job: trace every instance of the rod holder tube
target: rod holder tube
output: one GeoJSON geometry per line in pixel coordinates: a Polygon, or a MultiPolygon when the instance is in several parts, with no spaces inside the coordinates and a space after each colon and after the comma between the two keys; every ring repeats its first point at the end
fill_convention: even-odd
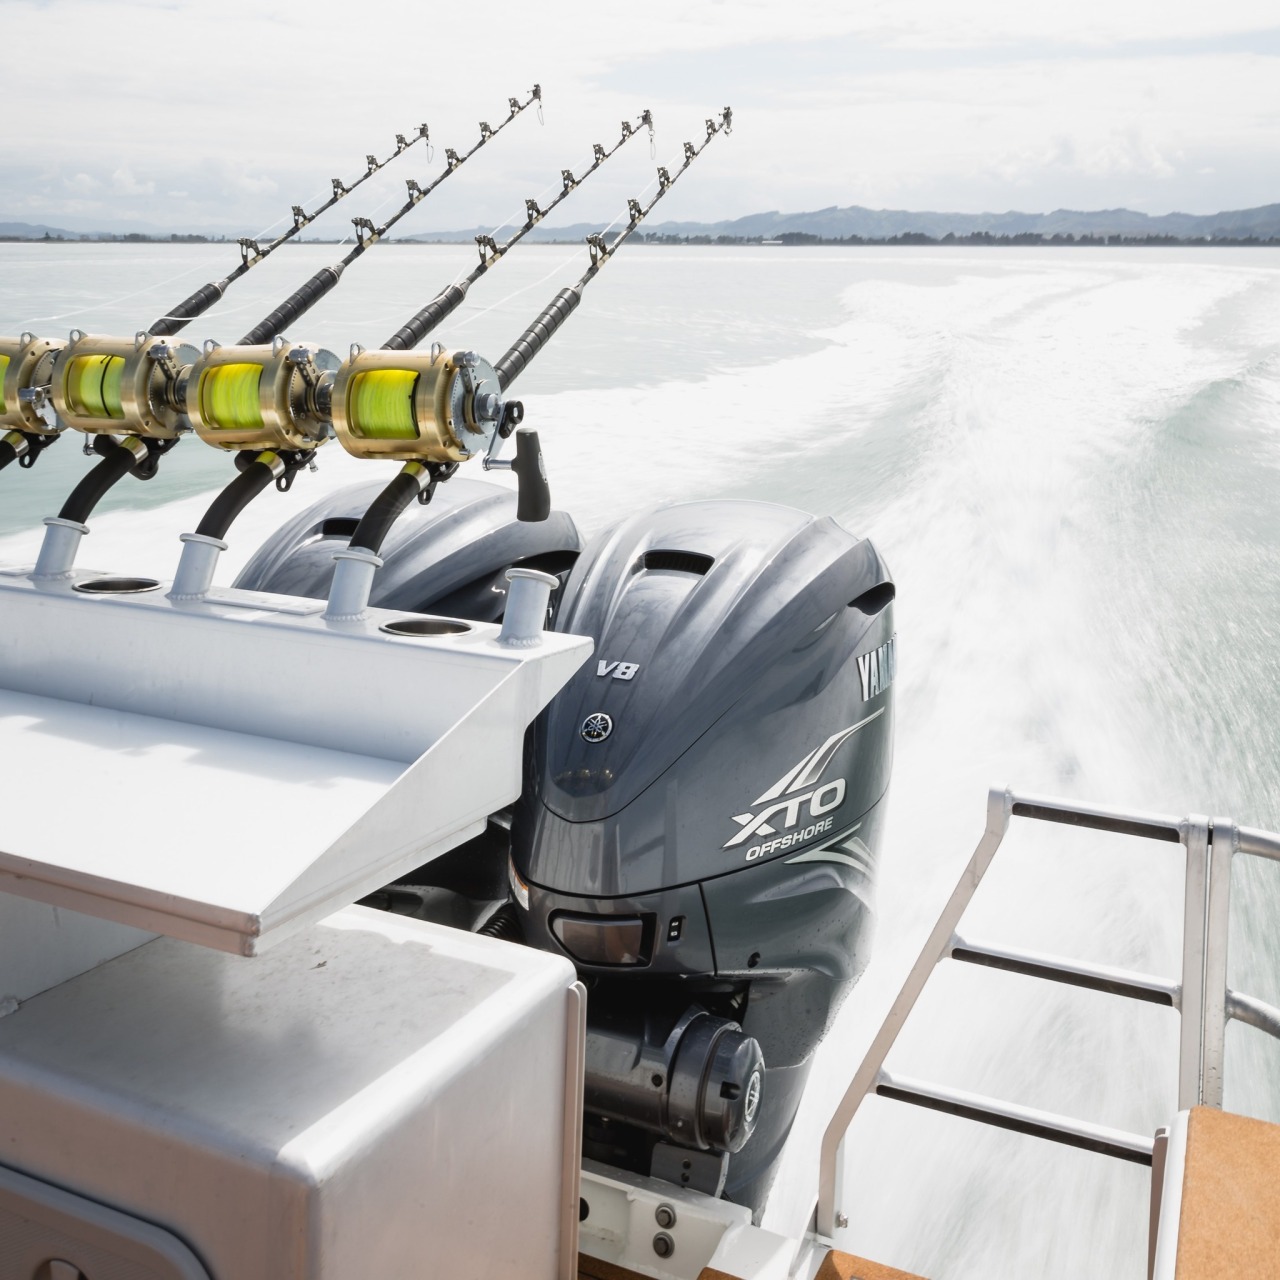
{"type": "Polygon", "coordinates": [[[81,539],[89,532],[88,526],[80,522],[60,517],[47,517],[44,521],[46,532],[32,577],[44,581],[62,580],[71,576],[81,539]]]}
{"type": "Polygon", "coordinates": [[[325,621],[355,621],[365,616],[375,574],[384,562],[381,557],[365,548],[352,546],[334,553],[335,569],[326,611],[323,616],[325,621]]]}
{"type": "Polygon", "coordinates": [[[179,564],[168,598],[175,601],[196,601],[204,598],[209,591],[220,554],[227,549],[227,543],[218,538],[199,533],[186,533],[179,536],[184,545],[179,564]]]}
{"type": "Polygon", "coordinates": [[[508,570],[506,576],[509,586],[503,624],[497,643],[514,648],[532,648],[540,645],[547,616],[550,592],[560,584],[555,576],[538,570],[517,567],[508,570]]]}
{"type": "Polygon", "coordinates": [[[582,298],[581,288],[576,285],[562,289],[495,365],[500,387],[504,391],[546,344],[558,329],[579,305],[582,298]]]}

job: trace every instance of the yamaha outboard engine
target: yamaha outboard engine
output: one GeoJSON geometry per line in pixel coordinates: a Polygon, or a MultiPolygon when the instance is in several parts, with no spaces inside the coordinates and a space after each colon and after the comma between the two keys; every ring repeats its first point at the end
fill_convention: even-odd
{"type": "Polygon", "coordinates": [[[512,821],[511,880],[526,941],[571,956],[588,985],[587,1155],[760,1207],[797,1107],[814,1050],[867,957],[871,885],[892,762],[893,581],[875,548],[834,523],[773,504],[720,500],[663,507],[627,520],[589,545],[568,579],[555,627],[596,639],[595,657],[559,695],[535,726],[524,791],[512,821]]]}
{"type": "MultiPolygon", "coordinates": [[[[483,621],[502,618],[506,567],[534,563],[564,580],[553,626],[595,639],[595,654],[535,724],[526,753],[526,785],[514,814],[494,814],[486,833],[366,900],[372,905],[557,951],[571,958],[589,989],[584,1151],[589,1157],[761,1208],[795,1114],[815,1049],[868,956],[871,890],[892,756],[893,581],[874,547],[828,520],[764,502],[718,501],[667,506],[635,516],[596,538],[580,556],[577,530],[563,512],[537,524],[517,521],[515,494],[483,481],[454,480],[389,536],[371,603],[483,621]]],[[[330,586],[333,547],[344,542],[371,493],[362,486],[325,498],[280,530],[251,561],[236,585],[322,598],[330,586]]]]}
{"type": "MultiPolygon", "coordinates": [[[[517,519],[517,493],[486,481],[457,477],[437,491],[431,504],[414,508],[396,523],[381,554],[386,564],[376,580],[369,602],[375,607],[425,612],[483,622],[500,621],[506,608],[506,569],[517,564],[564,576],[575,561],[582,544],[576,526],[565,512],[553,510],[543,521],[527,522],[517,519]]],[[[363,513],[383,486],[376,482],[348,486],[316,502],[284,525],[256,552],[234,583],[239,588],[323,599],[328,596],[334,574],[334,551],[346,547],[363,513]]]]}

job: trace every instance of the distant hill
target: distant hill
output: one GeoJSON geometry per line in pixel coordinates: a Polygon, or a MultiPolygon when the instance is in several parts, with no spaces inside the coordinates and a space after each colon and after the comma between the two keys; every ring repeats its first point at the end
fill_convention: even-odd
{"type": "Polygon", "coordinates": [[[61,228],[23,222],[0,222],[0,236],[27,239],[41,239],[47,234],[51,237],[61,237],[65,239],[81,239],[81,233],[72,232],[61,228]]]}
{"type": "MultiPolygon", "coordinates": [[[[1060,209],[1049,213],[991,212],[974,214],[899,210],[874,210],[856,205],[793,213],[770,211],[709,223],[687,221],[644,224],[647,237],[771,240],[789,236],[878,241],[907,236],[925,236],[938,241],[948,236],[1128,237],[1135,238],[1169,236],[1181,239],[1280,239],[1280,203],[1257,208],[1200,215],[1177,213],[1151,215],[1126,209],[1083,211],[1060,209]]],[[[53,226],[16,222],[0,222],[0,237],[40,240],[46,235],[70,240],[127,238],[118,232],[75,232],[53,226]]],[[[530,242],[578,241],[601,228],[594,222],[557,226],[538,226],[527,237],[530,242]]],[[[422,243],[466,243],[493,230],[489,227],[419,233],[403,240],[422,243]]],[[[172,233],[152,229],[128,234],[128,239],[168,241],[172,233]]],[[[204,236],[180,237],[203,241],[204,236]]]]}
{"type": "MultiPolygon", "coordinates": [[[[1173,236],[1186,239],[1245,238],[1280,239],[1280,203],[1257,208],[1206,215],[1175,213],[1154,216],[1125,209],[1094,211],[1057,210],[1050,213],[1009,212],[972,214],[870,209],[854,205],[799,213],[764,212],[712,223],[667,222],[644,226],[650,236],[759,238],[776,239],[784,235],[810,235],[828,239],[883,240],[916,233],[938,239],[986,233],[996,236],[1035,235],[1050,236],[1173,236]]],[[[594,224],[580,223],[559,227],[539,227],[529,234],[528,240],[578,240],[600,228],[594,224]]],[[[488,229],[478,228],[465,231],[425,233],[410,238],[420,242],[464,242],[488,229]]]]}

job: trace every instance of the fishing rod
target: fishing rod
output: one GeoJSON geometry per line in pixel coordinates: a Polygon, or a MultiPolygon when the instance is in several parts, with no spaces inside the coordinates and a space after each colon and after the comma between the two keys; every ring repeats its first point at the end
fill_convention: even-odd
{"type": "MultiPolygon", "coordinates": [[[[128,474],[144,481],[155,476],[161,458],[191,426],[186,396],[191,371],[201,355],[193,346],[170,343],[168,336],[144,331],[131,340],[92,337],[75,330],[53,364],[51,396],[58,421],[93,436],[92,450],[102,457],[67,498],[45,537],[59,545],[45,565],[68,571],[62,546],[75,547],[90,515],[107,492],[128,474]]],[[[269,412],[277,423],[300,428],[298,446],[274,456],[275,477],[285,489],[327,428],[327,421],[310,406],[324,373],[337,369],[338,358],[311,344],[282,344],[277,335],[338,283],[344,270],[391,227],[534,102],[541,103],[541,86],[535,84],[526,102],[509,98],[509,115],[496,129],[481,121],[481,138],[464,156],[446,147],[446,169],[425,188],[410,179],[408,200],[380,229],[363,217],[353,220],[361,234],[357,245],[340,264],[322,269],[230,350],[237,357],[233,363],[222,362],[223,378],[213,390],[214,410],[221,416],[249,415],[264,423],[259,390],[269,372],[268,388],[275,388],[269,412]],[[295,405],[291,399],[296,383],[301,380],[302,403],[295,405]],[[271,343],[270,353],[250,349],[271,343]]],[[[217,350],[216,344],[206,343],[206,356],[217,350]]],[[[203,438],[222,447],[224,440],[203,438]]]]}
{"type": "Polygon", "coordinates": [[[641,128],[647,127],[651,142],[654,135],[652,113],[646,108],[634,124],[622,120],[619,140],[608,150],[600,143],[593,144],[593,163],[578,176],[568,169],[561,170],[562,191],[543,209],[534,198],[526,198],[526,221],[511,237],[499,245],[491,234],[476,236],[481,262],[463,280],[455,282],[443,290],[383,344],[381,349],[403,351],[413,348],[464,301],[470,288],[491,269],[559,204],[598,169],[641,128]]]}
{"type": "Polygon", "coordinates": [[[443,172],[423,189],[413,178],[407,181],[408,199],[380,228],[367,218],[360,217],[352,220],[358,242],[341,261],[321,269],[267,316],[241,338],[237,346],[255,346],[271,342],[337,285],[345,269],[383,238],[391,228],[468,160],[492,140],[534,102],[542,103],[542,87],[535,83],[526,101],[522,103],[515,97],[509,98],[509,116],[493,129],[483,120],[479,123],[480,137],[470,150],[460,155],[452,148],[445,148],[446,166],[443,172]]]}
{"type": "Polygon", "coordinates": [[[452,476],[462,461],[483,453],[485,470],[508,469],[515,473],[519,485],[517,519],[543,521],[550,514],[550,494],[536,431],[516,429],[523,419],[523,404],[502,398],[505,391],[580,304],[583,291],[718,133],[732,131],[732,110],[726,107],[718,120],[708,119],[701,144],[684,143],[682,164],[674,171],[658,168],[658,189],[647,205],[628,200],[629,222],[610,244],[600,232],[587,237],[591,264],[578,283],[560,291],[494,366],[472,351],[449,352],[435,343],[428,357],[354,348],[335,378],[331,401],[333,428],[344,448],[356,457],[404,460],[405,465],[365,510],[346,548],[335,553],[336,566],[325,619],[333,621],[360,617],[366,607],[384,539],[410,502],[429,503],[438,485],[452,476]],[[496,450],[515,431],[516,459],[499,460],[496,450]],[[371,378],[379,394],[362,395],[371,378]]]}
{"type": "MultiPolygon", "coordinates": [[[[33,466],[45,448],[59,439],[63,430],[50,394],[54,365],[68,344],[64,341],[40,339],[25,331],[16,341],[0,338],[0,429],[8,428],[0,438],[0,471],[14,461],[27,468],[33,466]]],[[[397,133],[395,150],[382,162],[373,154],[366,155],[366,172],[348,184],[333,177],[331,196],[309,214],[300,204],[292,207],[293,225],[264,246],[253,238],[240,238],[241,263],[224,278],[204,285],[151,324],[145,334],[160,338],[173,336],[216,303],[235,282],[374,175],[421,140],[430,146],[428,124],[422,123],[412,138],[397,133]]],[[[108,416],[119,417],[118,378],[113,369],[104,368],[98,396],[108,416]]]]}
{"type": "Polygon", "coordinates": [[[726,106],[719,120],[706,119],[706,135],[699,145],[688,142],[683,143],[683,163],[672,173],[666,166],[657,169],[658,189],[648,204],[643,206],[634,197],[628,201],[629,223],[611,242],[607,242],[603,232],[586,237],[590,255],[590,267],[577,283],[562,290],[495,365],[494,370],[500,390],[504,391],[542,348],[581,302],[583,291],[624,243],[629,239],[652,210],[719,132],[732,132],[732,110],[726,106]]]}
{"type": "Polygon", "coordinates": [[[429,353],[353,348],[344,362],[312,345],[276,338],[268,348],[222,348],[207,343],[204,355],[143,333],[136,338],[136,358],[129,361],[83,344],[114,342],[75,334],[55,373],[53,395],[60,418],[94,435],[103,460],[77,487],[58,517],[50,517],[34,578],[69,578],[87,514],[111,484],[128,472],[146,478],[192,416],[203,439],[225,449],[236,448],[240,437],[219,436],[219,426],[251,431],[260,452],[241,448],[235,461],[243,474],[220,494],[196,532],[189,534],[171,594],[176,599],[201,599],[209,587],[225,530],[248,500],[272,481],[283,490],[331,429],[352,456],[400,461],[406,464],[365,513],[338,561],[326,618],[359,616],[367,601],[381,546],[395,519],[414,498],[424,505],[464,460],[484,454],[487,468],[509,467],[518,479],[518,519],[545,520],[551,506],[537,435],[528,429],[516,432],[516,458],[505,464],[495,455],[524,419],[521,402],[503,398],[507,388],[579,304],[582,292],[717,133],[731,130],[732,113],[726,108],[719,121],[708,120],[706,137],[698,147],[686,142],[680,168],[658,170],[658,190],[647,205],[628,201],[629,223],[609,244],[603,232],[587,237],[591,264],[577,284],[560,292],[494,367],[471,351],[452,351],[434,342],[429,353]],[[103,386],[112,376],[123,422],[114,427],[103,386]],[[106,433],[113,429],[129,433],[123,443],[106,433]]]}
{"type": "Polygon", "coordinates": [[[160,337],[174,335],[220,300],[231,284],[242,277],[353,191],[421,140],[430,145],[428,124],[422,123],[411,140],[398,132],[396,136],[396,148],[386,160],[380,161],[371,153],[366,155],[367,171],[349,184],[338,178],[331,179],[332,195],[309,214],[299,205],[292,205],[293,225],[264,246],[254,238],[239,238],[238,243],[241,254],[241,264],[222,280],[208,282],[151,324],[147,332],[160,337]]]}
{"type": "MultiPolygon", "coordinates": [[[[216,557],[231,526],[245,508],[274,481],[278,488],[288,489],[294,473],[330,433],[334,372],[314,369],[324,353],[316,352],[287,364],[282,341],[273,347],[271,366],[296,391],[288,396],[287,415],[283,395],[270,423],[263,418],[261,387],[274,384],[268,370],[246,362],[243,348],[208,348],[190,376],[193,421],[203,440],[221,448],[241,447],[235,459],[239,474],[216,496],[193,535],[184,535],[183,565],[199,562],[199,573],[189,579],[180,565],[176,590],[195,599],[207,589],[216,557]]],[[[623,120],[618,141],[610,148],[594,143],[592,164],[578,176],[568,169],[561,170],[561,192],[543,208],[533,199],[526,199],[526,221],[500,245],[492,235],[477,236],[481,262],[464,280],[448,287],[412,318],[382,349],[401,350],[411,347],[462,302],[472,284],[494,267],[513,247],[643,127],[653,136],[653,114],[646,108],[634,123],[623,120]]],[[[403,370],[373,371],[360,382],[358,413],[397,413],[403,370]]]]}

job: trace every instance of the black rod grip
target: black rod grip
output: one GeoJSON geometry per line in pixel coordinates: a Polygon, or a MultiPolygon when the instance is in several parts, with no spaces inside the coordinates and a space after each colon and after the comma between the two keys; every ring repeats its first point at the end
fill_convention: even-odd
{"type": "Polygon", "coordinates": [[[524,522],[542,522],[549,517],[551,509],[551,494],[547,479],[537,431],[522,428],[515,433],[516,456],[511,467],[518,481],[517,520],[524,522]]]}
{"type": "Polygon", "coordinates": [[[61,519],[84,524],[103,497],[137,464],[138,459],[130,449],[105,437],[98,437],[94,443],[95,450],[103,454],[102,460],[85,475],[69,496],[59,513],[61,519]]]}
{"type": "Polygon", "coordinates": [[[581,289],[572,286],[561,290],[551,302],[496,364],[495,369],[501,390],[505,390],[549,340],[581,302],[581,289]]]}
{"type": "Polygon", "coordinates": [[[444,319],[454,311],[466,298],[468,286],[465,282],[450,285],[429,302],[390,338],[384,343],[382,349],[403,351],[412,349],[444,319]]]}
{"type": "Polygon", "coordinates": [[[217,496],[206,512],[196,530],[197,534],[223,540],[234,521],[251,501],[270,485],[275,475],[268,464],[256,459],[231,481],[217,496]]]}
{"type": "Polygon", "coordinates": [[[220,300],[226,289],[228,280],[207,283],[154,322],[147,331],[154,336],[170,336],[178,332],[220,300]]]}
{"type": "Polygon", "coordinates": [[[244,336],[240,340],[239,345],[249,346],[269,343],[338,284],[343,270],[340,264],[323,268],[244,336]]]}
{"type": "Polygon", "coordinates": [[[16,460],[19,455],[14,446],[6,440],[0,438],[0,470],[16,460]]]}
{"type": "Polygon", "coordinates": [[[377,554],[395,521],[418,495],[422,487],[419,476],[402,472],[394,477],[368,508],[352,535],[349,545],[353,548],[362,548],[377,554]]]}

